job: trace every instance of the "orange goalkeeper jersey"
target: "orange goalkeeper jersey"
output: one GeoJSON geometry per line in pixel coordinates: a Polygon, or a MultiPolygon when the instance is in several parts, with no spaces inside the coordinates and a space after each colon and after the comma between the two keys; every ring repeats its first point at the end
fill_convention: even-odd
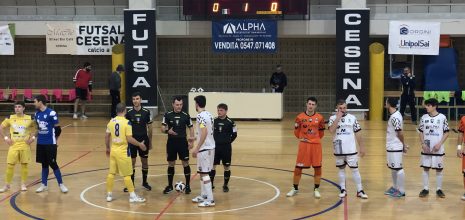
{"type": "Polygon", "coordinates": [[[324,135],[325,125],[324,119],[322,115],[318,113],[316,113],[310,116],[303,112],[298,115],[295,120],[295,126],[294,135],[302,141],[310,143],[321,143],[321,139],[324,135]]]}

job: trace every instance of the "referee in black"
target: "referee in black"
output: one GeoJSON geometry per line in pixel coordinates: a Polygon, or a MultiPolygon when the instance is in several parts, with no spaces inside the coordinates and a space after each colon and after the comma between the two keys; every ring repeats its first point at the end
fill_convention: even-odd
{"type": "Polygon", "coordinates": [[[173,180],[175,173],[175,164],[178,157],[182,162],[184,170],[185,180],[186,184],[185,193],[189,195],[191,191],[190,184],[191,170],[189,164],[189,151],[192,147],[195,139],[193,126],[190,115],[182,111],[183,101],[181,97],[177,96],[174,97],[172,102],[173,110],[164,114],[161,130],[164,133],[168,134],[168,138],[166,147],[168,166],[167,172],[168,180],[168,187],[167,185],[162,193],[167,194],[173,191],[173,180]],[[189,140],[187,137],[186,126],[189,130],[189,140]]]}
{"type": "MultiPolygon", "coordinates": [[[[135,165],[137,156],[139,154],[142,166],[142,176],[143,178],[142,185],[146,190],[151,191],[152,187],[148,184],[147,180],[148,170],[148,158],[149,152],[152,148],[152,119],[150,111],[141,105],[142,98],[140,92],[136,92],[132,94],[133,108],[127,112],[126,117],[132,124],[132,130],[133,136],[137,141],[141,142],[143,141],[147,147],[147,151],[142,151],[139,147],[129,144],[132,161],[133,169],[133,173],[131,177],[134,184],[135,165]]],[[[127,192],[126,187],[123,191],[127,192]]]]}
{"type": "Polygon", "coordinates": [[[218,117],[214,119],[214,129],[215,151],[214,164],[213,168],[210,173],[210,177],[212,184],[212,188],[214,188],[213,184],[216,173],[216,166],[222,162],[224,169],[224,177],[223,192],[229,192],[229,188],[228,185],[231,174],[230,167],[231,163],[232,149],[231,143],[236,139],[237,135],[237,130],[235,122],[227,116],[228,106],[222,103],[217,106],[218,117]]]}

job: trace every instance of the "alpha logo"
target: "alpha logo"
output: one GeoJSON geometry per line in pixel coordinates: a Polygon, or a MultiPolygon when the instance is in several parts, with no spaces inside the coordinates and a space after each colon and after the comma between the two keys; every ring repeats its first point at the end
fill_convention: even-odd
{"type": "Polygon", "coordinates": [[[231,23],[228,23],[224,25],[223,28],[223,33],[226,34],[234,34],[236,31],[236,26],[231,23]]]}
{"type": "Polygon", "coordinates": [[[400,35],[408,35],[409,29],[408,31],[408,26],[406,25],[401,25],[400,28],[400,35]]]}

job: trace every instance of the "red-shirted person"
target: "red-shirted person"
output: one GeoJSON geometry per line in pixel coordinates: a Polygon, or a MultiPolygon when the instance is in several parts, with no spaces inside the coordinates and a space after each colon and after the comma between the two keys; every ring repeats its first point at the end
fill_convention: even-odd
{"type": "Polygon", "coordinates": [[[78,116],[77,112],[79,103],[81,103],[81,118],[86,120],[87,116],[85,114],[86,105],[88,94],[90,95],[92,91],[92,77],[90,72],[91,70],[91,64],[87,62],[86,62],[83,67],[83,68],[78,70],[75,75],[73,79],[74,84],[75,82],[76,99],[74,105],[74,110],[73,119],[77,119],[79,117],[78,116]]]}
{"type": "MultiPolygon", "coordinates": [[[[460,122],[458,126],[459,135],[457,141],[457,156],[461,158],[462,158],[462,172],[464,177],[463,178],[464,190],[465,188],[465,148],[462,147],[464,142],[465,142],[464,131],[465,133],[465,116],[463,116],[460,121],[460,122]]],[[[465,201],[465,193],[461,198],[461,199],[465,201]]]]}
{"type": "Polygon", "coordinates": [[[322,153],[321,139],[324,135],[325,126],[324,117],[315,111],[317,106],[317,99],[314,97],[308,97],[306,105],[306,111],[298,115],[295,120],[295,127],[294,134],[299,141],[299,146],[293,180],[293,188],[287,195],[288,197],[295,196],[299,191],[298,187],[302,173],[302,169],[308,169],[312,167],[314,168],[314,196],[318,199],[321,197],[319,189],[321,179],[322,153]]]}

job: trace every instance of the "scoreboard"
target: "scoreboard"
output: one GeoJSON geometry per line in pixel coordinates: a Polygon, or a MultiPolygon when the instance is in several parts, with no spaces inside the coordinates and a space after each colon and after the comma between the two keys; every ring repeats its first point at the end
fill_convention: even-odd
{"type": "Polygon", "coordinates": [[[219,15],[234,16],[270,15],[304,15],[308,14],[308,0],[183,0],[183,15],[196,15],[212,17],[219,15]]]}

